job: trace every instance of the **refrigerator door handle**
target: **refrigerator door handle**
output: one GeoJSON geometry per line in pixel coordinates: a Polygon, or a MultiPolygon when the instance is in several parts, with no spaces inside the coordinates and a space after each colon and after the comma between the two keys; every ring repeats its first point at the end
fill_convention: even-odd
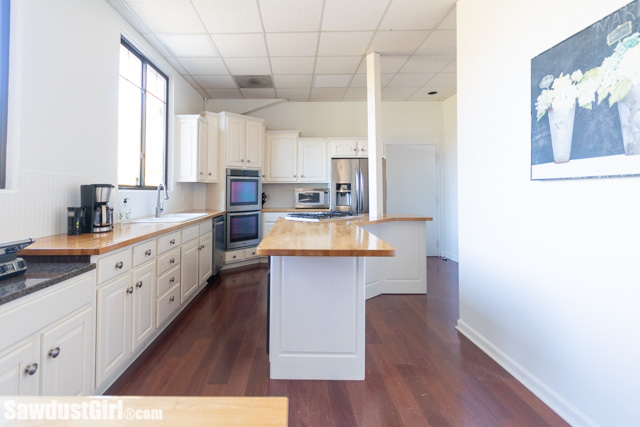
{"type": "Polygon", "coordinates": [[[359,186],[359,170],[357,167],[355,170],[355,176],[354,183],[355,193],[352,195],[354,200],[355,207],[355,211],[358,212],[359,210],[360,191],[359,186]]]}
{"type": "Polygon", "coordinates": [[[364,210],[364,181],[362,168],[360,168],[360,174],[359,172],[360,178],[360,185],[359,183],[360,190],[359,194],[360,198],[360,207],[359,212],[365,211],[364,210]]]}

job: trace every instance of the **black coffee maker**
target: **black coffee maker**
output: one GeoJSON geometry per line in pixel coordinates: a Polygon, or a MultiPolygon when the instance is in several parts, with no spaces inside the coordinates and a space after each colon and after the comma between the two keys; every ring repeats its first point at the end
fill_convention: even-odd
{"type": "Polygon", "coordinates": [[[108,204],[110,197],[111,190],[114,186],[110,184],[92,184],[81,186],[81,203],[82,207],[86,208],[85,221],[83,232],[89,232],[94,233],[107,232],[113,230],[113,209],[108,204]]]}

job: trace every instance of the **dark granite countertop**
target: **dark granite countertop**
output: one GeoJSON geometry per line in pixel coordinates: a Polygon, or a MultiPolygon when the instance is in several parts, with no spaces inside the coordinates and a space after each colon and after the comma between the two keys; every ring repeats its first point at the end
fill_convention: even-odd
{"type": "Polygon", "coordinates": [[[0,280],[0,305],[19,298],[95,269],[97,265],[87,262],[30,262],[27,259],[27,270],[25,274],[0,280]]]}

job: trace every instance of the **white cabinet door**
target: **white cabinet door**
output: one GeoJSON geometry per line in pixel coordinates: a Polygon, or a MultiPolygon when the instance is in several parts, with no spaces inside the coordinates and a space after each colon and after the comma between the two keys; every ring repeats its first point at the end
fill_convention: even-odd
{"type": "Polygon", "coordinates": [[[132,300],[132,309],[131,320],[132,324],[131,347],[132,352],[147,339],[155,330],[155,294],[154,290],[155,282],[155,262],[150,262],[132,272],[133,293],[131,294],[132,300]]]}
{"type": "Polygon", "coordinates": [[[368,140],[358,140],[357,143],[357,155],[363,157],[368,157],[368,140]]]}
{"type": "Polygon", "coordinates": [[[42,394],[48,396],[71,396],[88,395],[91,390],[91,378],[93,370],[91,365],[93,345],[92,334],[92,308],[88,306],[43,332],[42,337],[41,359],[42,363],[42,394]]]}
{"type": "Polygon", "coordinates": [[[203,182],[207,180],[207,175],[208,163],[207,165],[208,157],[208,146],[207,137],[208,131],[207,122],[203,119],[198,121],[198,131],[197,135],[198,153],[198,171],[197,182],[203,182]]]}
{"type": "Polygon", "coordinates": [[[207,122],[201,115],[177,115],[176,121],[177,131],[179,136],[177,147],[179,162],[177,181],[182,182],[191,182],[204,181],[207,168],[207,122]]]}
{"type": "Polygon", "coordinates": [[[358,155],[357,140],[330,140],[331,157],[353,157],[358,155]]]}
{"type": "Polygon", "coordinates": [[[197,288],[199,284],[199,276],[198,263],[200,250],[199,242],[197,239],[184,244],[181,249],[182,250],[181,259],[182,266],[181,287],[181,301],[184,302],[197,288]]]}
{"type": "Polygon", "coordinates": [[[129,274],[108,284],[101,286],[97,291],[97,327],[96,360],[96,383],[97,387],[114,372],[127,359],[130,352],[131,306],[131,295],[133,291],[129,274]]]}
{"type": "Polygon", "coordinates": [[[207,233],[199,237],[199,283],[201,284],[205,283],[212,274],[213,263],[213,246],[212,233],[207,233]]]}
{"type": "Polygon", "coordinates": [[[231,116],[225,116],[226,124],[226,159],[225,159],[227,167],[244,167],[245,165],[246,124],[246,120],[231,116]]]}
{"type": "Polygon", "coordinates": [[[317,183],[328,182],[327,171],[327,145],[325,139],[300,139],[298,146],[298,171],[299,173],[298,182],[312,182],[317,183]]]}
{"type": "Polygon", "coordinates": [[[207,145],[206,164],[206,173],[205,182],[214,183],[218,182],[218,146],[219,116],[214,113],[206,112],[207,128],[207,137],[206,141],[207,145]]]}
{"type": "Polygon", "coordinates": [[[263,123],[259,121],[246,120],[246,159],[245,166],[248,168],[262,168],[262,155],[264,140],[263,136],[264,134],[263,123]]]}
{"type": "Polygon", "coordinates": [[[267,164],[266,166],[267,174],[265,182],[297,182],[297,155],[298,133],[294,132],[271,133],[267,132],[267,164]]]}
{"type": "Polygon", "coordinates": [[[11,347],[0,354],[0,395],[6,396],[31,395],[39,395],[40,361],[38,335],[35,335],[11,347]]]}

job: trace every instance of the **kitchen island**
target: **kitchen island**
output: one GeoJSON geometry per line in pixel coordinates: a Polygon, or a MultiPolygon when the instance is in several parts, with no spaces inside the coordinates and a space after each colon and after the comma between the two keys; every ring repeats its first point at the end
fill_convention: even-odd
{"type": "Polygon", "coordinates": [[[279,220],[258,246],[258,254],[270,256],[270,320],[269,324],[270,378],[278,379],[363,380],[365,375],[365,300],[367,296],[366,285],[381,286],[378,293],[426,293],[425,222],[432,218],[410,215],[387,215],[376,218],[363,217],[309,222],[279,220]],[[393,265],[387,266],[381,260],[397,258],[416,276],[411,278],[417,285],[406,286],[399,280],[398,292],[394,292],[394,279],[387,280],[386,270],[394,270],[393,265]],[[394,236],[398,244],[393,246],[378,235],[394,236]]]}

